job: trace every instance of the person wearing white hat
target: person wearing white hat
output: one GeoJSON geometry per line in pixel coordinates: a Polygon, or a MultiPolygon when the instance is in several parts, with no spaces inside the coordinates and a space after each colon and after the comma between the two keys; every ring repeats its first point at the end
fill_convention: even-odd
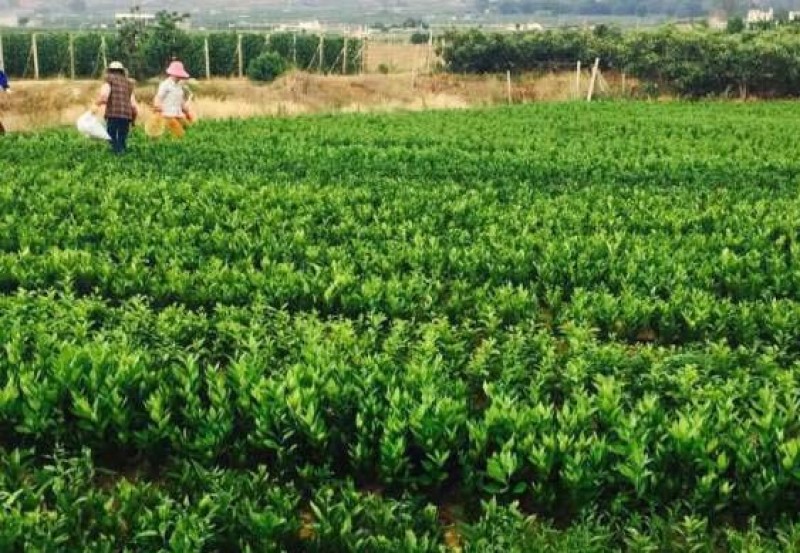
{"type": "Polygon", "coordinates": [[[154,100],[155,111],[161,114],[165,121],[166,127],[174,137],[181,138],[185,135],[184,124],[191,121],[192,117],[187,105],[187,94],[182,82],[190,78],[190,76],[184,67],[183,63],[174,59],[166,70],[167,79],[161,82],[154,100]]]}
{"type": "Polygon", "coordinates": [[[102,86],[96,102],[96,106],[105,108],[104,116],[107,122],[107,129],[111,139],[111,149],[116,154],[125,153],[127,140],[131,125],[135,122],[138,112],[138,107],[135,95],[134,84],[127,77],[125,68],[121,62],[113,61],[107,68],[106,82],[102,86]]]}

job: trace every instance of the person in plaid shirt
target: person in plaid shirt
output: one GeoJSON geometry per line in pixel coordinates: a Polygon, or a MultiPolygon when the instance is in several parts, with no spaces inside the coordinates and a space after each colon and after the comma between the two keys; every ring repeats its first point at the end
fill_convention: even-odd
{"type": "Polygon", "coordinates": [[[111,137],[111,149],[116,154],[121,154],[125,152],[127,139],[131,127],[135,122],[138,112],[138,106],[136,101],[133,83],[127,77],[124,66],[117,60],[108,65],[106,81],[103,85],[96,103],[98,107],[104,106],[108,132],[111,137]]]}

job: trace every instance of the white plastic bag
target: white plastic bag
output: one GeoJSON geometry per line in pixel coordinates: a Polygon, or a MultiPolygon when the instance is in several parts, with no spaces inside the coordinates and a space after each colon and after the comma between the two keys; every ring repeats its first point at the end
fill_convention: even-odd
{"type": "Polygon", "coordinates": [[[90,111],[87,111],[79,118],[76,125],[80,133],[89,138],[104,140],[112,140],[101,120],[90,111]]]}

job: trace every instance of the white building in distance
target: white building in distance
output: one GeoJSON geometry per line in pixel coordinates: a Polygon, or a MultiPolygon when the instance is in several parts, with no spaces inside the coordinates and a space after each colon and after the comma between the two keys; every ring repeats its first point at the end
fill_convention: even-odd
{"type": "Polygon", "coordinates": [[[126,23],[137,23],[143,26],[150,26],[156,24],[156,18],[155,14],[139,12],[130,12],[126,13],[115,13],[115,22],[117,27],[119,27],[126,23]]]}
{"type": "MultiPolygon", "coordinates": [[[[118,28],[127,23],[137,23],[144,27],[154,26],[157,22],[157,18],[155,14],[135,11],[134,12],[120,13],[115,13],[115,23],[118,28]]],[[[186,30],[190,28],[191,25],[188,19],[184,19],[177,24],[178,28],[186,30]]]]}
{"type": "Polygon", "coordinates": [[[746,19],[746,24],[751,24],[768,22],[772,22],[774,19],[774,11],[771,7],[768,10],[752,9],[748,11],[746,19]]]}
{"type": "Polygon", "coordinates": [[[725,13],[719,10],[717,10],[710,13],[708,19],[708,24],[709,28],[716,30],[724,30],[727,28],[727,24],[728,20],[725,13]]]}

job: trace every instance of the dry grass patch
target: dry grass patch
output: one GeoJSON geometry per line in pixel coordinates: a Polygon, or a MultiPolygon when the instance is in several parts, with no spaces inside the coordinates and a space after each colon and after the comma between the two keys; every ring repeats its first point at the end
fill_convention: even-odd
{"type": "Polygon", "coordinates": [[[368,73],[377,73],[383,68],[387,69],[389,73],[409,73],[414,70],[421,71],[440,63],[440,59],[436,56],[435,52],[431,52],[427,44],[422,45],[376,42],[370,42],[366,62],[368,73]]]}
{"type": "MultiPolygon", "coordinates": [[[[403,110],[452,109],[502,104],[509,100],[505,78],[496,76],[467,76],[447,74],[417,75],[411,73],[346,76],[324,76],[294,71],[267,85],[258,85],[242,79],[219,79],[198,82],[192,86],[196,93],[194,109],[201,119],[247,118],[261,116],[291,116],[300,114],[326,112],[382,112],[403,110]]],[[[54,81],[15,81],[13,94],[0,96],[0,118],[10,132],[74,124],[81,113],[90,106],[100,86],[100,81],[54,81]]],[[[514,79],[512,101],[516,103],[539,101],[560,101],[573,99],[575,95],[574,74],[566,72],[540,75],[526,75],[514,79]]],[[[158,81],[151,81],[137,86],[137,96],[142,107],[142,121],[147,121],[158,81]]],[[[618,92],[620,85],[618,76],[605,76],[608,89],[613,93],[618,92]]],[[[584,79],[582,96],[589,80],[584,79]]]]}

